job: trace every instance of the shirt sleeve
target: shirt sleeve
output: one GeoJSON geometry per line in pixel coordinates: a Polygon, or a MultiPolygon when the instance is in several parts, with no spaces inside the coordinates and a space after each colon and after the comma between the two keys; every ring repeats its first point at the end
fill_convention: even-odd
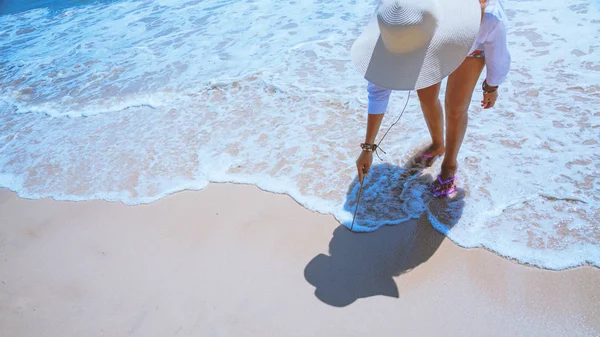
{"type": "Polygon", "coordinates": [[[369,82],[367,87],[369,103],[368,104],[368,114],[384,114],[387,110],[391,90],[380,87],[374,84],[369,82]]]}
{"type": "Polygon", "coordinates": [[[498,86],[504,81],[510,69],[511,57],[508,48],[506,34],[507,36],[506,25],[502,20],[495,20],[484,43],[485,58],[486,66],[486,82],[491,86],[498,86]]]}

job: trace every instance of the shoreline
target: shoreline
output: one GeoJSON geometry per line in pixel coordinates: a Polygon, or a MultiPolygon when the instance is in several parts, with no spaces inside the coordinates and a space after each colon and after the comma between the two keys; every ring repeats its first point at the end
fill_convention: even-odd
{"type": "Polygon", "coordinates": [[[178,192],[153,203],[133,206],[99,200],[78,202],[22,199],[6,189],[0,189],[0,314],[0,334],[8,336],[35,336],[126,335],[161,336],[187,333],[192,335],[299,336],[397,335],[400,330],[406,335],[472,335],[599,336],[600,330],[600,268],[586,266],[556,272],[520,264],[482,248],[466,249],[458,246],[434,229],[424,217],[395,226],[387,226],[371,233],[355,234],[342,227],[331,215],[323,215],[307,210],[289,196],[264,191],[252,185],[210,183],[204,190],[178,192]]]}
{"type": "MultiPolygon", "coordinates": [[[[18,192],[6,187],[0,187],[0,203],[3,199],[3,195],[12,195],[18,199],[31,201],[44,200],[61,203],[73,203],[102,202],[110,204],[116,204],[126,207],[139,207],[151,205],[164,199],[169,198],[181,193],[197,193],[202,191],[209,186],[239,186],[253,188],[265,193],[289,198],[298,206],[309,212],[320,215],[331,217],[333,221],[342,227],[345,227],[333,214],[320,212],[316,210],[309,209],[286,192],[274,192],[259,186],[253,183],[233,182],[209,182],[206,186],[196,189],[187,188],[165,194],[152,201],[135,204],[127,204],[120,200],[94,199],[77,200],[63,199],[55,199],[54,197],[48,196],[41,198],[30,198],[18,196],[18,192]]],[[[572,270],[580,268],[590,268],[600,270],[600,267],[588,262],[577,265],[559,269],[555,269],[547,267],[542,267],[538,265],[520,260],[516,258],[506,255],[485,246],[467,247],[460,245],[436,229],[439,234],[444,236],[458,248],[468,250],[482,250],[521,266],[547,271],[559,272],[572,270]]],[[[401,224],[395,225],[385,225],[372,231],[367,231],[363,232],[355,231],[354,234],[368,234],[386,227],[400,226],[401,224]]],[[[430,222],[430,226],[435,227],[430,222]]]]}

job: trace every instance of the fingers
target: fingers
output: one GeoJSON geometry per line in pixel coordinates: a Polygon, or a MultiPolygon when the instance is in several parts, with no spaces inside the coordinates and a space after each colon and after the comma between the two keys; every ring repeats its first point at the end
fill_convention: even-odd
{"type": "Polygon", "coordinates": [[[365,152],[363,151],[359,157],[356,162],[357,172],[358,170],[358,178],[361,185],[362,185],[364,181],[364,177],[369,173],[371,164],[372,164],[372,152],[365,152]]]}
{"type": "Polygon", "coordinates": [[[358,178],[361,185],[363,184],[364,174],[364,169],[362,167],[358,167],[357,165],[358,173],[358,178]]]}
{"type": "Polygon", "coordinates": [[[496,99],[495,98],[492,98],[488,99],[486,106],[485,105],[484,109],[488,109],[493,107],[495,104],[496,99]]]}
{"type": "Polygon", "coordinates": [[[357,164],[358,178],[361,185],[362,185],[364,181],[364,178],[368,173],[370,169],[368,164],[362,163],[357,162],[357,164]]]}
{"type": "Polygon", "coordinates": [[[357,166],[358,172],[358,178],[361,185],[362,185],[364,181],[364,177],[368,174],[369,170],[368,166],[364,164],[360,165],[359,163],[360,166],[357,166]]]}
{"type": "Polygon", "coordinates": [[[483,107],[485,109],[490,99],[491,98],[487,95],[485,94],[484,93],[483,98],[481,102],[481,107],[483,107]]]}
{"type": "Polygon", "coordinates": [[[487,99],[487,100],[484,104],[483,108],[485,109],[489,109],[490,108],[491,100],[492,99],[487,99]]]}
{"type": "Polygon", "coordinates": [[[496,95],[490,94],[484,94],[483,100],[481,102],[481,106],[483,109],[487,109],[492,108],[495,104],[497,97],[496,95]]]}

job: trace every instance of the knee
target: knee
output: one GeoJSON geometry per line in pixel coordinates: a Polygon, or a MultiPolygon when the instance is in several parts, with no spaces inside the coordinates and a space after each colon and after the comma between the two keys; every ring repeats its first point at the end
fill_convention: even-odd
{"type": "Polygon", "coordinates": [[[430,111],[434,110],[439,107],[441,107],[441,103],[440,103],[439,99],[434,99],[430,101],[420,101],[421,109],[424,111],[430,111]]]}
{"type": "Polygon", "coordinates": [[[422,110],[427,111],[429,111],[437,108],[437,106],[441,108],[441,104],[439,98],[435,96],[429,96],[419,95],[419,100],[422,110]]]}
{"type": "Polygon", "coordinates": [[[434,109],[441,106],[438,96],[439,96],[439,86],[435,85],[424,89],[417,90],[417,94],[420,102],[420,104],[423,110],[429,110],[434,109]]]}
{"type": "Polygon", "coordinates": [[[464,116],[467,114],[470,102],[458,101],[450,100],[446,100],[445,104],[446,116],[450,118],[459,118],[464,116]]]}

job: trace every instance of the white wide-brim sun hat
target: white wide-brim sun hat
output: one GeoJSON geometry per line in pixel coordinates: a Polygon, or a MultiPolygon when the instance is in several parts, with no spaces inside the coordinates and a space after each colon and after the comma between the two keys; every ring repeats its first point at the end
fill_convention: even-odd
{"type": "Polygon", "coordinates": [[[387,89],[398,90],[415,90],[428,87],[439,82],[454,71],[463,62],[478,36],[481,19],[481,8],[478,0],[382,0],[375,14],[363,32],[352,45],[351,56],[354,64],[367,81],[387,89]]]}

